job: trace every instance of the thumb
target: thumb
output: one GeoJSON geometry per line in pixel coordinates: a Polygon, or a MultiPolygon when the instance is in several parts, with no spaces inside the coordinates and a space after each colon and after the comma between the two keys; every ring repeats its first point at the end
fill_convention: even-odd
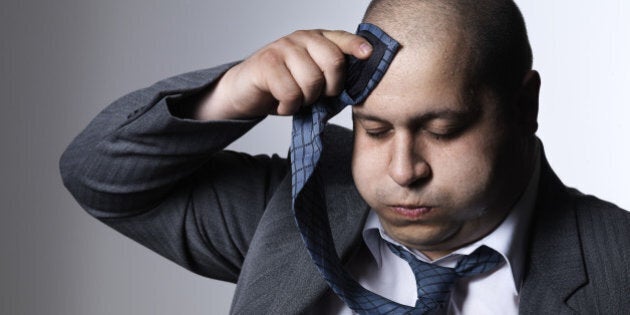
{"type": "Polygon", "coordinates": [[[328,39],[338,46],[343,53],[348,55],[352,55],[357,58],[362,59],[367,59],[371,54],[373,49],[369,42],[364,38],[358,35],[353,34],[345,31],[326,31],[322,31],[322,35],[328,39]]]}

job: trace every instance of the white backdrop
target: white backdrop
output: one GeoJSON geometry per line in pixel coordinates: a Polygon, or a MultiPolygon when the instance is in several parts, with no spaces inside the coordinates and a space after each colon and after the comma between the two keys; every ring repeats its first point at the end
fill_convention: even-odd
{"type": "MultiPolygon", "coordinates": [[[[1,58],[0,63],[0,94],[4,97],[2,121],[2,210],[4,215],[1,223],[0,314],[225,314],[229,308],[233,285],[196,276],[121,236],[85,214],[61,185],[57,164],[61,152],[98,111],[119,96],[168,76],[245,57],[260,46],[295,29],[318,28],[354,30],[368,1],[308,1],[108,0],[10,1],[0,11],[1,58]]],[[[535,68],[541,72],[542,87],[539,135],[543,140],[550,163],[565,183],[630,209],[627,180],[630,176],[629,117],[628,86],[630,82],[630,2],[623,0],[604,0],[600,1],[568,0],[545,1],[521,0],[519,4],[527,22],[535,57],[535,68]]],[[[235,143],[232,148],[255,153],[286,153],[289,142],[290,120],[272,117],[259,125],[252,133],[235,143]]],[[[350,126],[347,110],[336,122],[350,126]]]]}

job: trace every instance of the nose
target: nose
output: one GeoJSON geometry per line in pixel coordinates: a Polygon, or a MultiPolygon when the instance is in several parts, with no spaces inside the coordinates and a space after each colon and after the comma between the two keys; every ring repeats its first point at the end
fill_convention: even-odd
{"type": "Polygon", "coordinates": [[[422,156],[421,151],[416,143],[415,138],[412,134],[405,134],[397,133],[394,140],[390,158],[389,171],[389,175],[398,185],[406,187],[416,184],[420,180],[428,178],[431,174],[431,170],[429,165],[422,156]]]}

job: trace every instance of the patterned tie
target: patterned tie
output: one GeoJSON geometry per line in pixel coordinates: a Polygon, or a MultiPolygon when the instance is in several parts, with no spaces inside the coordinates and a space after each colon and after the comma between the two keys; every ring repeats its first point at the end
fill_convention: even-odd
{"type": "Polygon", "coordinates": [[[504,261],[503,257],[498,253],[485,245],[481,246],[469,255],[463,257],[457,264],[455,268],[447,268],[424,262],[419,260],[410,253],[399,246],[386,242],[392,252],[408,262],[415,276],[417,284],[418,296],[415,307],[425,313],[440,309],[444,309],[449,299],[452,288],[457,279],[482,274],[495,269],[501,265],[504,261]]]}
{"type": "Polygon", "coordinates": [[[367,39],[374,48],[370,57],[367,61],[349,58],[345,89],[338,99],[330,99],[326,102],[318,102],[309,107],[305,107],[293,117],[292,145],[290,154],[292,166],[292,199],[296,222],[309,253],[316,266],[333,291],[354,311],[363,314],[421,314],[412,307],[402,305],[391,301],[362,287],[345,271],[336,252],[330,227],[320,180],[314,171],[322,151],[321,134],[327,121],[348,105],[361,104],[382,78],[400,45],[375,25],[364,23],[359,25],[357,33],[367,39]]]}
{"type": "Polygon", "coordinates": [[[293,124],[291,149],[292,173],[292,195],[294,205],[298,194],[303,188],[313,172],[321,154],[322,149],[321,134],[328,120],[337,114],[348,105],[356,105],[362,103],[381,80],[399,47],[398,43],[375,25],[367,23],[363,23],[358,26],[357,34],[363,36],[374,48],[368,60],[360,60],[348,55],[347,77],[344,90],[337,99],[328,99],[324,101],[319,101],[309,107],[304,107],[293,116],[293,124]]]}

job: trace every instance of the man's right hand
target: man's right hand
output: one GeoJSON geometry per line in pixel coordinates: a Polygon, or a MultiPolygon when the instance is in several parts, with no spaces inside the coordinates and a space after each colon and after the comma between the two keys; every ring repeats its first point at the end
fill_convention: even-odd
{"type": "Polygon", "coordinates": [[[273,115],[291,115],[298,111],[301,106],[313,104],[320,96],[334,96],[340,94],[344,87],[345,54],[352,55],[360,59],[367,59],[373,50],[368,41],[361,37],[344,31],[310,30],[308,31],[297,31],[262,48],[247,59],[226,72],[195,111],[194,119],[201,120],[243,119],[273,115]]]}

